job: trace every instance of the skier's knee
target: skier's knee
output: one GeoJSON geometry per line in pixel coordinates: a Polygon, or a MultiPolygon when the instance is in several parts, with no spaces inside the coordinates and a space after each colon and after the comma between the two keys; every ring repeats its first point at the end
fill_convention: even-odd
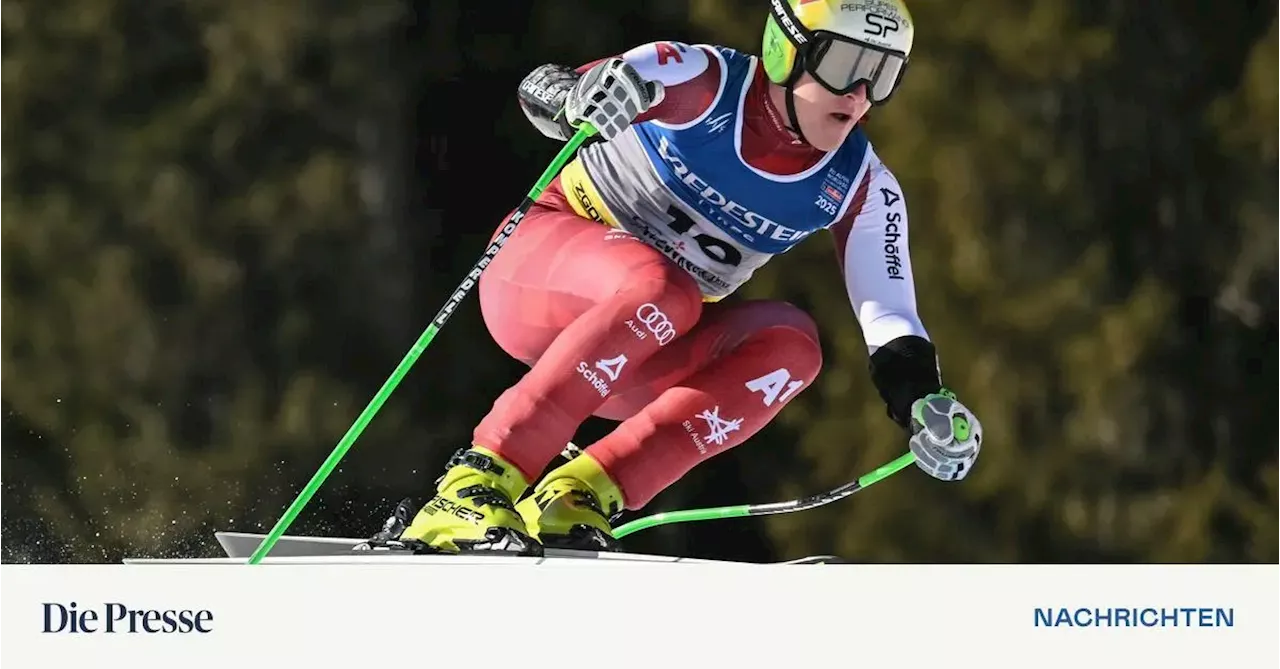
{"type": "Polygon", "coordinates": [[[757,335],[767,338],[779,364],[786,366],[790,375],[796,379],[803,379],[806,384],[816,378],[823,364],[823,357],[817,324],[807,312],[786,302],[772,301],[756,307],[766,312],[763,316],[767,324],[757,335]]]}

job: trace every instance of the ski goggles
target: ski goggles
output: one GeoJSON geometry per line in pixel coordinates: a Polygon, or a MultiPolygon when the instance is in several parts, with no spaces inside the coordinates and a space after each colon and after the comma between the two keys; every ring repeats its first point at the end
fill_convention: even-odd
{"type": "Polygon", "coordinates": [[[812,40],[804,52],[804,69],[816,80],[834,95],[845,95],[853,91],[860,84],[865,84],[868,100],[873,104],[882,104],[892,95],[901,80],[907,61],[907,54],[848,39],[842,36],[817,31],[813,35],[812,40]]]}

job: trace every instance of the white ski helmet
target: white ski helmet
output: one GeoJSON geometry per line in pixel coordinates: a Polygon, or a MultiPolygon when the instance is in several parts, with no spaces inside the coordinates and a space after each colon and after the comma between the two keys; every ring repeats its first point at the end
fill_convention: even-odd
{"type": "Polygon", "coordinates": [[[771,8],[764,32],[762,56],[763,65],[770,80],[786,87],[788,112],[794,130],[798,130],[791,89],[802,74],[806,72],[832,93],[842,96],[865,83],[868,100],[874,105],[884,104],[896,90],[904,74],[914,39],[914,23],[903,0],[770,0],[771,8]]]}

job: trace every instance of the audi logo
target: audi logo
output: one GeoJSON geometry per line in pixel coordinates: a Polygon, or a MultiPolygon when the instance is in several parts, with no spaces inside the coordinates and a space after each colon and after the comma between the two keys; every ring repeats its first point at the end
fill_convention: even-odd
{"type": "Polygon", "coordinates": [[[645,303],[639,307],[636,313],[636,317],[656,339],[660,346],[664,346],[672,340],[676,334],[674,326],[663,312],[655,305],[651,303],[645,303]]]}

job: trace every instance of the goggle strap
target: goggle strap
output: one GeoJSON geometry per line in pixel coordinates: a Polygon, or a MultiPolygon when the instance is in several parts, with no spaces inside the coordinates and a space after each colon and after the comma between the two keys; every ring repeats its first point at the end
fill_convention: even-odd
{"type": "Polygon", "coordinates": [[[812,35],[804,26],[795,13],[788,0],[771,0],[771,6],[775,19],[794,46],[799,47],[809,44],[812,39],[812,35]]]}

